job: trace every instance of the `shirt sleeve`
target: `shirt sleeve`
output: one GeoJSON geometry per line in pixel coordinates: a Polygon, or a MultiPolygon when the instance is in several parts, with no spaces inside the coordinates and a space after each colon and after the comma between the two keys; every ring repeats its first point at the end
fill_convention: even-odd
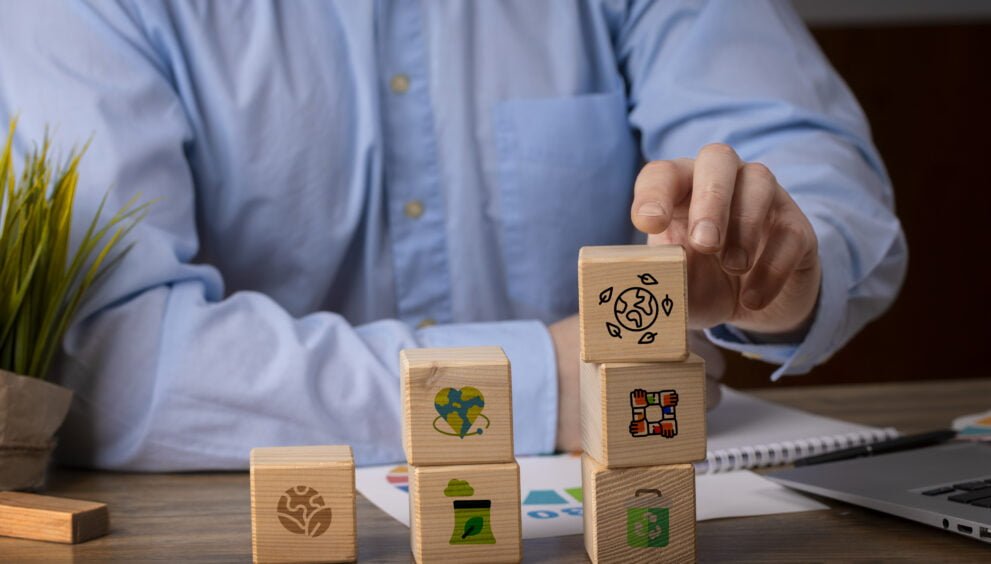
{"type": "Polygon", "coordinates": [[[185,155],[195,138],[184,107],[172,85],[168,67],[127,10],[105,5],[99,15],[84,5],[41,2],[11,4],[0,19],[0,120],[21,117],[15,148],[20,160],[50,125],[58,144],[92,140],[82,164],[74,213],[76,242],[108,187],[112,187],[106,209],[112,211],[137,193],[144,200],[157,200],[148,216],[132,234],[133,249],[92,295],[64,340],[64,353],[54,379],[76,391],[75,400],[61,435],[59,459],[72,465],[131,470],[245,469],[252,447],[288,444],[351,444],[360,465],[402,460],[398,362],[400,349],[419,346],[502,345],[513,365],[515,413],[539,413],[544,416],[516,422],[517,453],[528,454],[553,450],[557,399],[553,348],[545,326],[534,321],[452,325],[416,330],[394,319],[354,326],[332,311],[294,317],[265,294],[241,290],[226,297],[222,277],[214,267],[194,262],[198,250],[195,179],[185,155]]]}
{"type": "Polygon", "coordinates": [[[625,6],[616,35],[617,56],[628,84],[631,123],[640,133],[642,153],[651,160],[694,156],[703,145],[719,141],[733,146],[743,160],[765,163],[809,218],[817,234],[823,277],[815,318],[806,335],[792,343],[764,343],[727,324],[708,329],[707,334],[716,344],[780,365],[771,378],[806,372],[831,356],[871,320],[882,313],[896,297],[908,262],[905,238],[895,213],[892,189],[861,109],[846,86],[828,63],[788,2],[753,1],[633,2],[625,6]]]}

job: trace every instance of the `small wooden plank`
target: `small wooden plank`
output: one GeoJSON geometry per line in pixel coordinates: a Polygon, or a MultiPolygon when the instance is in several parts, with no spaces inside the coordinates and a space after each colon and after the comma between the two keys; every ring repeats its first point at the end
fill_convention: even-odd
{"type": "Polygon", "coordinates": [[[106,504],[87,501],[27,493],[9,492],[0,492],[0,535],[28,539],[75,544],[105,535],[109,529],[109,512],[106,504]]]}
{"type": "Polygon", "coordinates": [[[623,246],[585,247],[580,250],[578,269],[579,287],[579,317],[582,360],[588,362],[652,362],[684,360],[687,356],[687,326],[688,316],[686,282],[686,257],[683,248],[677,245],[629,245],[623,246]]]}
{"type": "Polygon", "coordinates": [[[705,365],[702,358],[693,354],[684,362],[653,363],[582,363],[580,380],[582,448],[604,466],[611,468],[686,463],[700,461],[706,457],[705,365]]]}
{"type": "Polygon", "coordinates": [[[357,559],[355,492],[355,470],[351,448],[346,446],[257,447],[251,451],[250,478],[253,558],[255,562],[351,562],[357,559]]]}
{"type": "Polygon", "coordinates": [[[690,464],[614,469],[605,468],[586,454],[582,457],[584,540],[587,554],[593,563],[624,562],[694,562],[696,550],[695,478],[694,467],[690,464]]]}
{"type": "Polygon", "coordinates": [[[401,403],[403,410],[403,443],[408,463],[417,466],[514,462],[511,375],[510,362],[500,347],[468,347],[441,349],[410,349],[401,351],[401,403]],[[456,413],[465,405],[474,405],[465,418],[456,413]]]}
{"type": "Polygon", "coordinates": [[[515,462],[500,464],[410,467],[410,533],[412,553],[417,562],[519,562],[522,558],[519,465],[515,462]]]}

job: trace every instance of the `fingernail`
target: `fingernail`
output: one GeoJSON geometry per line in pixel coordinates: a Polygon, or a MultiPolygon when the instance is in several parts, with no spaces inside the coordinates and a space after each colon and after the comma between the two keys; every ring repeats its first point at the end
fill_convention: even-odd
{"type": "Polygon", "coordinates": [[[692,233],[692,239],[696,245],[708,248],[714,248],[719,246],[720,237],[719,236],[719,231],[715,225],[709,220],[700,220],[694,227],[692,233]]]}
{"type": "Polygon", "coordinates": [[[656,202],[648,202],[641,205],[637,210],[637,214],[642,216],[657,217],[666,215],[666,211],[663,206],[656,202]]]}
{"type": "Polygon", "coordinates": [[[731,248],[726,251],[723,261],[724,267],[727,269],[735,271],[745,271],[749,266],[749,261],[748,254],[742,248],[731,248]]]}
{"type": "Polygon", "coordinates": [[[743,305],[749,309],[754,310],[760,309],[762,306],[762,299],[759,293],[753,289],[749,289],[744,292],[741,298],[743,305]]]}

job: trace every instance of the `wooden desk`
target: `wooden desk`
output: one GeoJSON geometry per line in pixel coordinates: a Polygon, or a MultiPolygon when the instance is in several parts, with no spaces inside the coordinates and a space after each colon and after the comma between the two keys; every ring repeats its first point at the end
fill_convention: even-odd
{"type": "MultiPolygon", "coordinates": [[[[111,535],[76,546],[0,538],[0,561],[137,561],[157,559],[171,561],[247,561],[251,559],[248,478],[246,473],[154,475],[59,470],[51,478],[49,493],[109,503],[111,511],[111,535]]],[[[831,510],[786,515],[717,520],[698,524],[698,554],[700,561],[796,561],[904,559],[934,561],[986,561],[991,555],[986,545],[912,522],[824,499],[831,510]]],[[[757,396],[819,413],[871,425],[892,425],[907,433],[948,425],[955,416],[987,409],[991,398],[991,379],[977,380],[776,389],[756,391],[757,396]]],[[[359,559],[369,562],[409,562],[408,530],[359,496],[359,559]]],[[[523,553],[527,562],[585,562],[581,536],[526,540],[523,553]]]]}

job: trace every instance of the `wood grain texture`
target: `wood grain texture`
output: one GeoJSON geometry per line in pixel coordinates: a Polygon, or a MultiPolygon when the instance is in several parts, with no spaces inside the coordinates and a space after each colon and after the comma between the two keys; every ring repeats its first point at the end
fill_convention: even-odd
{"type": "Polygon", "coordinates": [[[408,463],[417,466],[514,462],[513,435],[511,369],[509,361],[500,347],[469,347],[444,349],[408,349],[400,352],[401,378],[401,404],[403,408],[403,444],[408,463]],[[467,387],[475,388],[482,396],[485,406],[462,438],[460,427],[451,424],[441,416],[435,405],[439,394],[447,399],[447,391],[464,394],[467,387]]]}
{"type": "Polygon", "coordinates": [[[350,446],[260,447],[252,450],[250,462],[252,553],[255,562],[348,562],[356,560],[356,525],[354,471],[353,455],[350,446]]]}
{"type": "MultiPolygon", "coordinates": [[[[0,537],[0,562],[130,562],[150,561],[189,562],[248,561],[251,557],[251,527],[248,472],[159,474],[85,471],[60,468],[50,473],[48,494],[105,502],[114,510],[110,534],[76,545],[0,537]]],[[[981,562],[988,558],[986,545],[910,521],[826,499],[820,499],[833,510],[700,522],[697,526],[697,557],[701,562],[836,562],[892,560],[940,562],[981,562]]],[[[756,390],[754,395],[821,414],[870,425],[893,425],[906,433],[947,426],[956,415],[986,410],[991,391],[991,378],[756,390]]],[[[410,563],[410,532],[359,495],[357,504],[359,553],[363,562],[410,563]]],[[[581,535],[524,540],[524,561],[554,564],[570,564],[587,561],[581,535]]]]}
{"type": "Polygon", "coordinates": [[[687,324],[686,263],[684,250],[678,245],[649,246],[643,245],[586,247],[580,250],[578,268],[581,359],[587,362],[639,362],[680,361],[687,357],[687,324]]]}
{"type": "Polygon", "coordinates": [[[105,535],[109,528],[109,512],[106,504],[88,501],[27,493],[9,492],[0,492],[0,535],[19,538],[75,544],[105,535]]]}
{"type": "Polygon", "coordinates": [[[661,363],[582,363],[580,383],[583,450],[604,466],[611,468],[686,463],[704,460],[706,452],[705,386],[705,366],[702,358],[692,353],[686,361],[661,363]],[[631,431],[631,423],[642,413],[647,413],[647,422],[660,420],[660,424],[673,426],[677,433],[671,437],[654,434],[643,435],[641,427],[631,431]],[[636,390],[647,392],[647,398],[673,401],[673,417],[661,415],[661,405],[651,405],[645,409],[634,409],[632,394],[636,390]]]}
{"type": "Polygon", "coordinates": [[[416,562],[519,562],[521,558],[521,527],[519,465],[515,462],[506,464],[410,467],[410,545],[416,562]],[[479,515],[492,531],[464,537],[465,519],[479,515]],[[481,544],[463,544],[472,539],[485,542],[481,544]],[[458,485],[467,482],[471,489],[466,490],[458,485]],[[484,506],[486,501],[490,507],[466,507],[466,505],[484,506]]]}
{"type": "Polygon", "coordinates": [[[694,562],[696,549],[695,479],[694,466],[685,464],[617,469],[607,469],[586,454],[582,458],[584,544],[591,562],[694,562]]]}

